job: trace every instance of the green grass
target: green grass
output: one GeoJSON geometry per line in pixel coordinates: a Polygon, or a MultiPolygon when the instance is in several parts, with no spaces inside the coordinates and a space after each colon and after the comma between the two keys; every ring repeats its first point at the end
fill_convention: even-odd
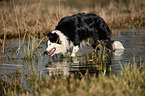
{"type": "Polygon", "coordinates": [[[17,71],[13,77],[14,78],[12,84],[8,84],[6,80],[2,82],[0,82],[1,88],[1,94],[9,96],[34,96],[32,95],[39,96],[57,96],[55,95],[64,96],[93,96],[91,95],[98,96],[144,96],[145,94],[144,89],[145,91],[145,70],[144,65],[140,65],[142,66],[138,68],[136,64],[128,64],[123,68],[124,72],[121,72],[117,74],[119,75],[111,74],[108,76],[106,76],[105,72],[100,72],[98,76],[99,77],[94,76],[90,76],[90,75],[87,70],[86,73],[81,79],[77,78],[76,77],[74,74],[72,74],[68,77],[59,76],[57,75],[53,75],[52,78],[47,78],[43,77],[42,79],[42,74],[35,71],[33,71],[27,75],[23,75],[28,79],[26,79],[33,91],[31,92],[28,90],[24,89],[22,84],[19,79],[16,78],[18,77],[22,77],[18,74],[22,73],[19,71],[17,71]]]}

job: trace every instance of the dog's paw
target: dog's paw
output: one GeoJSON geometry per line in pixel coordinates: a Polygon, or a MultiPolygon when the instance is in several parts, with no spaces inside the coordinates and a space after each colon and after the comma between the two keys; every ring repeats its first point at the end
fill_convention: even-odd
{"type": "Polygon", "coordinates": [[[73,53],[72,52],[71,57],[75,57],[76,55],[76,53],[73,53]]]}

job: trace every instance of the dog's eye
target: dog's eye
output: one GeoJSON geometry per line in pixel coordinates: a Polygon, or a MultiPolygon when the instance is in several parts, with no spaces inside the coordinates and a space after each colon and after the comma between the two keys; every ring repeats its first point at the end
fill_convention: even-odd
{"type": "Polygon", "coordinates": [[[50,39],[54,38],[52,37],[54,36],[49,36],[50,39]]]}
{"type": "Polygon", "coordinates": [[[50,40],[48,40],[47,45],[50,46],[51,44],[50,40]]]}
{"type": "Polygon", "coordinates": [[[52,44],[49,42],[48,45],[49,46],[52,44]]]}

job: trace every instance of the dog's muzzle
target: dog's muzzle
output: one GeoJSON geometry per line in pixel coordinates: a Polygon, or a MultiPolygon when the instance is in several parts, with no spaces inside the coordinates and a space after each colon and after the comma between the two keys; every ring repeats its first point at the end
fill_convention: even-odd
{"type": "Polygon", "coordinates": [[[46,51],[45,50],[44,55],[47,54],[45,55],[49,55],[53,56],[56,50],[56,48],[54,46],[50,51],[46,51]]]}

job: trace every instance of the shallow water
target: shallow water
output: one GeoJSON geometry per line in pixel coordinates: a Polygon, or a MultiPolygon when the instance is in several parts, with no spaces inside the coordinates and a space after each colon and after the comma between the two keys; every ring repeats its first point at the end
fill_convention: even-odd
{"type": "MultiPolygon", "coordinates": [[[[121,41],[125,48],[125,50],[121,50],[123,51],[118,53],[121,55],[116,55],[118,52],[117,51],[113,54],[115,54],[112,59],[112,65],[114,68],[115,69],[119,68],[121,66],[118,64],[126,64],[130,62],[130,63],[134,62],[132,63],[142,64],[140,63],[144,64],[145,60],[145,30],[132,31],[131,29],[128,29],[126,33],[126,30],[125,32],[123,31],[116,35],[114,35],[112,36],[113,40],[117,40],[121,41]]],[[[117,72],[118,71],[120,70],[114,70],[112,70],[117,72]]]]}
{"type": "MultiPolygon", "coordinates": [[[[17,71],[15,70],[17,69],[21,70],[21,74],[22,76],[27,73],[28,74],[35,71],[37,73],[42,75],[46,77],[50,77],[54,74],[58,74],[58,75],[62,74],[67,77],[70,73],[74,73],[79,76],[81,72],[81,74],[85,74],[87,69],[90,74],[98,73],[100,69],[101,70],[103,70],[97,67],[101,65],[99,64],[94,63],[87,58],[92,56],[91,55],[86,53],[88,53],[92,52],[91,48],[87,46],[80,50],[78,54],[84,54],[88,54],[87,55],[83,55],[79,57],[75,58],[71,58],[67,57],[64,58],[60,55],[52,57],[42,55],[46,47],[46,43],[41,43],[39,47],[38,46],[38,51],[37,56],[35,55],[31,57],[34,57],[30,60],[24,60],[23,58],[24,54],[24,49],[26,46],[28,50],[28,42],[26,41],[20,50],[18,55],[13,58],[12,57],[14,54],[19,45],[18,39],[14,39],[12,40],[7,40],[5,46],[5,54],[1,54],[0,65],[0,75],[3,79],[6,77],[10,83],[12,82],[11,77],[7,76],[17,71]]],[[[145,59],[145,30],[138,30],[133,32],[130,28],[128,30],[120,32],[115,35],[116,34],[113,34],[111,39],[121,41],[125,48],[124,50],[116,50],[111,57],[109,61],[105,62],[103,66],[104,66],[105,69],[109,69],[111,66],[111,72],[113,73],[117,73],[121,71],[122,71],[121,66],[124,66],[125,64],[132,63],[142,64],[145,62],[144,57],[145,59]]],[[[25,78],[21,78],[24,85],[27,86],[25,78]]],[[[39,42],[35,42],[36,45],[39,42]]]]}

